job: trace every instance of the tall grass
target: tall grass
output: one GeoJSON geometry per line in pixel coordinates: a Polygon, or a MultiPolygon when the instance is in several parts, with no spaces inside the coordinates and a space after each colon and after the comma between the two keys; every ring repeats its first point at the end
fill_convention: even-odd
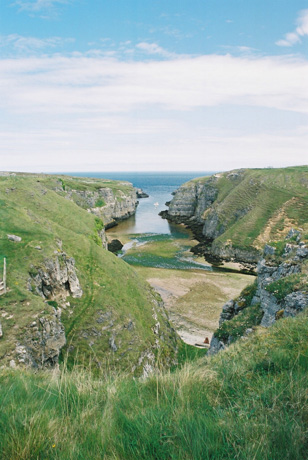
{"type": "Polygon", "coordinates": [[[289,318],[281,320],[269,330],[260,329],[254,337],[234,344],[226,351],[210,359],[204,358],[185,365],[179,370],[156,375],[144,380],[122,375],[102,375],[98,378],[85,371],[42,373],[2,370],[0,378],[0,459],[48,459],[124,459],[182,460],[191,459],[205,460],[242,459],[253,460],[307,459],[308,445],[308,314],[293,319],[289,318]]]}

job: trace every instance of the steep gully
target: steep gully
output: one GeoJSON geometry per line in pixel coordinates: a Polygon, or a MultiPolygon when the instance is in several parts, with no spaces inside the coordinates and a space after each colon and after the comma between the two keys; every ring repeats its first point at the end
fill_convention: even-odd
{"type": "MultiPolygon", "coordinates": [[[[229,299],[239,294],[240,290],[253,281],[252,277],[247,275],[239,274],[238,269],[214,267],[210,264],[185,252],[181,267],[175,264],[173,268],[177,270],[175,276],[167,275],[171,270],[163,270],[162,265],[157,264],[157,274],[146,268],[140,268],[144,273],[148,281],[161,296],[163,300],[171,321],[183,341],[191,345],[204,346],[203,342],[206,336],[210,340],[214,331],[218,326],[219,315],[223,304],[229,299]],[[236,283],[231,278],[230,272],[239,277],[236,283]],[[197,292],[199,296],[198,305],[194,303],[197,292]],[[209,285],[212,298],[207,297],[209,285]],[[199,293],[201,285],[204,293],[199,293]],[[185,271],[178,268],[186,268],[185,271]],[[161,275],[162,270],[166,273],[161,275]],[[236,288],[235,284],[241,287],[236,288]]],[[[129,242],[123,247],[129,251],[131,247],[139,244],[135,238],[134,231],[135,219],[143,219],[143,206],[147,206],[146,199],[142,204],[141,208],[137,207],[136,216],[130,221],[121,222],[115,227],[106,231],[108,239],[116,238],[126,242],[129,236],[129,242]]],[[[178,232],[183,233],[184,229],[182,222],[172,222],[172,229],[174,236],[178,232]]],[[[186,232],[183,242],[190,247],[194,244],[192,232],[186,232]]],[[[157,211],[152,205],[153,211],[157,216],[157,211]]],[[[155,197],[151,196],[152,202],[156,201],[155,197]]],[[[163,224],[163,219],[157,217],[163,224]]],[[[144,218],[149,218],[147,213],[144,218]]],[[[146,240],[142,245],[147,244],[146,240]]]]}

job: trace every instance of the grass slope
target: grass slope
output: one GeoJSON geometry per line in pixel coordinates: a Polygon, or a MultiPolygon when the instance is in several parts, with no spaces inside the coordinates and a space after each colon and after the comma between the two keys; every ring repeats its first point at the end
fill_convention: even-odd
{"type": "MultiPolygon", "coordinates": [[[[210,217],[213,212],[218,216],[217,228],[222,229],[222,233],[215,239],[214,246],[223,246],[232,242],[232,246],[242,249],[253,247],[261,249],[267,241],[282,239],[291,227],[307,227],[308,217],[308,166],[301,166],[277,169],[246,169],[217,174],[217,181],[212,184],[218,191],[217,197],[210,210],[206,212],[205,218],[210,217]]],[[[212,178],[206,177],[186,183],[188,185],[197,183],[206,184],[212,178]]]]}
{"type": "Polygon", "coordinates": [[[185,366],[179,370],[151,377],[145,381],[122,376],[93,378],[89,372],[63,372],[58,374],[40,373],[36,374],[2,369],[0,376],[1,390],[0,397],[1,412],[0,419],[0,455],[3,460],[59,459],[64,460],[104,459],[187,460],[306,460],[308,448],[308,341],[308,318],[305,312],[296,317],[280,320],[272,328],[265,330],[261,329],[250,339],[240,341],[210,360],[203,358],[185,366]]]}
{"type": "MultiPolygon", "coordinates": [[[[156,321],[153,317],[153,308],[157,302],[148,285],[125,263],[106,251],[98,244],[97,229],[97,218],[63,197],[54,189],[62,179],[55,176],[33,175],[0,176],[0,220],[1,224],[0,241],[0,255],[7,258],[8,280],[9,292],[0,298],[0,311],[4,334],[0,342],[0,358],[9,361],[13,356],[16,343],[22,342],[25,329],[37,316],[51,313],[52,309],[44,300],[27,289],[29,272],[42,264],[46,258],[54,258],[63,251],[76,261],[77,272],[84,294],[80,299],[67,298],[71,305],[63,310],[62,318],[66,331],[69,352],[69,361],[87,362],[91,360],[101,366],[107,365],[111,367],[131,368],[136,363],[141,352],[151,348],[156,340],[153,331],[156,321]],[[103,331],[97,321],[98,316],[105,313],[110,316],[109,328],[103,331]],[[15,234],[23,238],[19,244],[8,240],[7,234],[15,234]],[[114,335],[118,349],[116,353],[111,350],[109,340],[114,335]],[[132,320],[135,329],[129,331],[125,326],[132,320]],[[42,250],[35,249],[38,245],[42,250]]],[[[158,311],[158,319],[161,324],[161,331],[166,337],[165,345],[161,340],[161,353],[166,356],[170,352],[168,332],[158,311]]],[[[102,181],[95,180],[91,187],[102,186],[102,181]]],[[[65,181],[74,181],[74,185],[78,184],[77,180],[65,177],[65,181]]],[[[82,179],[80,187],[85,186],[82,179]]]]}

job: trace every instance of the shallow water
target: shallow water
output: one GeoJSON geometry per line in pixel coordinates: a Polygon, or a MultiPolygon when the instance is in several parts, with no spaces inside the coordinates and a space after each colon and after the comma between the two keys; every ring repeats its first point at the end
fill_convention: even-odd
{"type": "Polygon", "coordinates": [[[120,223],[114,228],[107,231],[107,236],[115,234],[121,241],[121,235],[130,236],[130,241],[124,247],[119,256],[129,264],[138,266],[185,270],[190,269],[212,270],[212,266],[208,264],[195,261],[196,257],[191,254],[187,255],[187,252],[193,244],[192,241],[192,233],[183,226],[170,223],[158,215],[160,211],[167,209],[166,202],[172,200],[172,192],[174,191],[184,183],[194,178],[211,174],[211,173],[194,172],[186,173],[116,173],[74,173],[75,176],[83,176],[128,181],[132,183],[135,187],[140,188],[149,195],[149,197],[140,199],[135,215],[128,219],[120,223]],[[155,242],[170,242],[171,245],[176,239],[180,247],[173,257],[165,257],[145,251],[136,252],[136,248],[155,242]]]}
{"type": "Polygon", "coordinates": [[[172,192],[174,191],[184,183],[194,178],[212,174],[209,172],[196,172],[180,173],[168,172],[160,173],[154,172],[130,173],[116,172],[108,173],[100,172],[96,173],[73,173],[72,175],[80,177],[89,177],[102,178],[127,181],[131,182],[135,187],[140,188],[149,195],[149,198],[143,198],[139,200],[139,204],[136,213],[136,215],[120,223],[116,230],[123,234],[140,234],[144,233],[167,234],[172,234],[177,238],[177,233],[182,231],[178,227],[168,223],[169,222],[158,215],[160,211],[167,209],[166,202],[172,200],[172,192]],[[158,202],[158,206],[153,205],[158,202]]]}

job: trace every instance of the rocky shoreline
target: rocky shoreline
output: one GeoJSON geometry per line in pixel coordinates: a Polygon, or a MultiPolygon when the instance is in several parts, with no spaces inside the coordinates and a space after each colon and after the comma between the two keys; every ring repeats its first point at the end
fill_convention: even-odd
{"type": "Polygon", "coordinates": [[[161,217],[178,224],[183,224],[191,230],[199,244],[192,249],[193,253],[204,256],[207,261],[213,264],[220,264],[224,262],[234,262],[242,264],[244,270],[255,271],[264,246],[268,241],[280,239],[286,236],[291,227],[299,225],[304,221],[302,210],[306,207],[306,195],[307,191],[305,171],[300,169],[283,168],[279,169],[257,170],[241,169],[192,180],[184,184],[174,192],[172,200],[166,203],[168,210],[160,212],[161,217]]]}

